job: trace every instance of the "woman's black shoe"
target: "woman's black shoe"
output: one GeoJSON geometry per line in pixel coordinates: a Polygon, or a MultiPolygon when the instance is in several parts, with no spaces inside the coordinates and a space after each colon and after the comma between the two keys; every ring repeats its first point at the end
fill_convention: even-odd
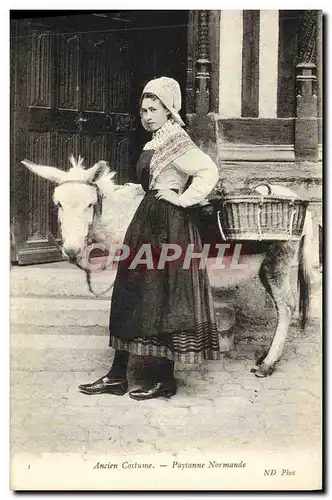
{"type": "Polygon", "coordinates": [[[129,394],[130,397],[136,400],[146,400],[159,397],[164,397],[169,398],[176,394],[177,390],[175,382],[170,384],[167,384],[159,382],[154,385],[149,389],[140,388],[130,391],[129,394]]]}
{"type": "Polygon", "coordinates": [[[106,375],[95,382],[90,384],[83,384],[79,385],[79,390],[85,394],[91,395],[94,394],[101,394],[105,393],[122,396],[126,393],[128,386],[127,380],[122,378],[110,377],[106,375]]]}

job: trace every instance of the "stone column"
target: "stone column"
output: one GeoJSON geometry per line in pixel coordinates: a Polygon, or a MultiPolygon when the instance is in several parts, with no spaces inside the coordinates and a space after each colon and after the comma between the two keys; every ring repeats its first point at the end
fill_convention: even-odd
{"type": "Polygon", "coordinates": [[[210,109],[210,71],[209,48],[209,11],[203,10],[198,13],[198,46],[196,66],[196,113],[206,115],[210,109]]]}
{"type": "Polygon", "coordinates": [[[202,10],[190,12],[188,30],[188,57],[187,80],[187,110],[186,119],[188,126],[189,134],[196,143],[217,162],[217,154],[215,117],[211,110],[211,73],[210,46],[211,22],[214,23],[212,11],[202,10]]]}
{"type": "Polygon", "coordinates": [[[317,19],[317,11],[308,10],[303,12],[299,24],[298,47],[298,63],[296,67],[296,110],[295,133],[295,159],[301,161],[318,161],[318,109],[316,65],[316,41],[317,19]]]}

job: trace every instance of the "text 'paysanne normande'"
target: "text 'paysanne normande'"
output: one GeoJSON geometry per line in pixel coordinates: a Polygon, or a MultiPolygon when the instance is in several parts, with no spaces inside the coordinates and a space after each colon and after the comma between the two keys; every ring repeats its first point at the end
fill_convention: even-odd
{"type": "Polygon", "coordinates": [[[211,468],[234,469],[232,468],[242,469],[246,468],[247,463],[242,461],[238,462],[219,462],[215,460],[204,462],[184,462],[174,461],[170,464],[161,464],[143,463],[137,462],[125,461],[121,463],[110,463],[112,462],[104,463],[98,462],[94,465],[93,469],[149,469],[163,467],[168,467],[174,469],[179,469],[183,470],[188,469],[202,469],[211,468]]]}

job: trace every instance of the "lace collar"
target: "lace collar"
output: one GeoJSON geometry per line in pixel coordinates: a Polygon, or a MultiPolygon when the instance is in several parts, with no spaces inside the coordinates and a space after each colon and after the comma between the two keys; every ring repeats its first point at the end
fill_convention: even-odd
{"type": "Polygon", "coordinates": [[[168,119],[164,125],[155,132],[154,132],[151,140],[145,144],[143,150],[151,150],[151,149],[155,150],[162,146],[166,142],[172,137],[177,134],[184,132],[180,124],[176,122],[172,119],[168,119]]]}
{"type": "Polygon", "coordinates": [[[173,119],[169,119],[164,125],[153,134],[153,138],[144,146],[143,150],[154,150],[154,151],[150,164],[150,189],[155,185],[156,178],[165,167],[190,150],[197,147],[179,123],[175,122],[173,119]]]}

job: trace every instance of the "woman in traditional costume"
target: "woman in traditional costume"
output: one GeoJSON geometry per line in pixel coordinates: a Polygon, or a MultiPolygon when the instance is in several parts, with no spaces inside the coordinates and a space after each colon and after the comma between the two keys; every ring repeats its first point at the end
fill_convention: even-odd
{"type": "Polygon", "coordinates": [[[145,400],[161,396],[168,397],[175,395],[177,389],[174,374],[174,363],[200,363],[204,360],[216,360],[220,358],[218,334],[215,322],[211,291],[206,268],[200,265],[200,258],[188,258],[188,248],[194,253],[202,251],[200,236],[187,208],[201,203],[216,185],[218,178],[217,167],[210,157],[200,150],[190,138],[183,128],[184,124],[179,114],[181,107],[181,91],[178,83],[172,78],[162,77],[151,81],[145,86],[140,102],[141,119],[144,128],[152,133],[152,140],[145,145],[137,165],[138,180],[146,192],[126,232],[124,243],[130,250],[130,256],[119,265],[112,295],[110,319],[110,345],[116,350],[111,370],[103,377],[91,384],[80,385],[78,389],[87,394],[107,393],[121,395],[126,393],[128,386],[126,374],[129,354],[152,357],[152,376],[145,386],[129,391],[129,397],[138,400],[145,400]],[[166,255],[171,255],[181,249],[181,258],[168,260],[166,255]]]}

